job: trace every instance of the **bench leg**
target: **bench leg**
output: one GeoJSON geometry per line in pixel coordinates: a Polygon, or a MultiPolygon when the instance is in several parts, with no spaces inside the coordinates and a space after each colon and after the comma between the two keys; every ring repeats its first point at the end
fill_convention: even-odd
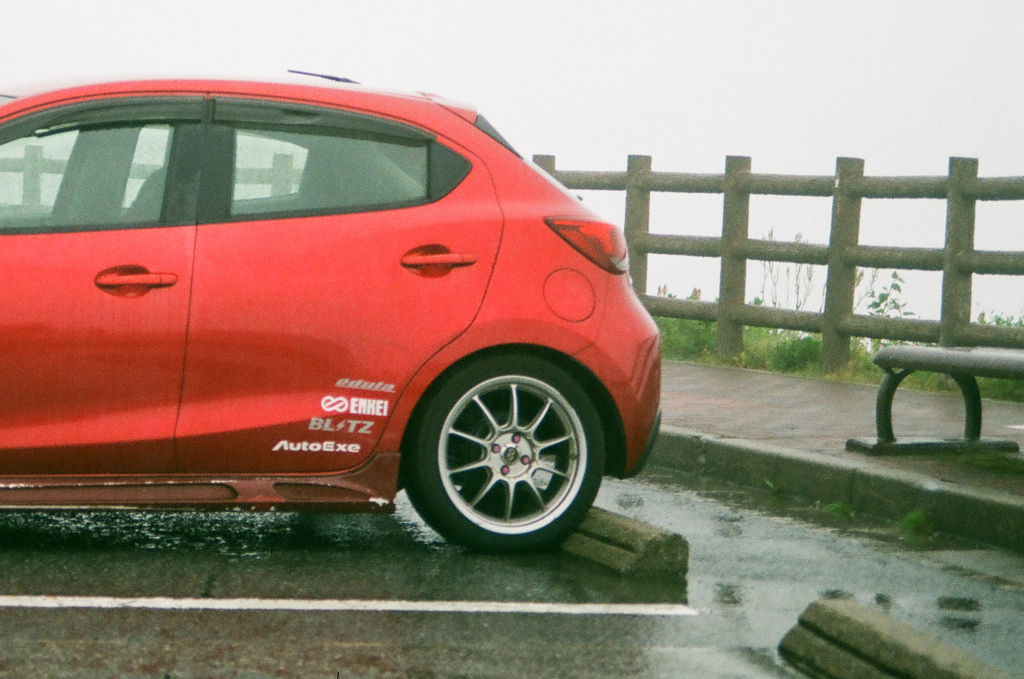
{"type": "Polygon", "coordinates": [[[892,419],[892,406],[895,392],[903,380],[914,371],[908,370],[893,371],[886,368],[876,399],[876,429],[877,441],[881,443],[891,443],[895,441],[892,419]]]}
{"type": "Polygon", "coordinates": [[[982,404],[976,378],[969,374],[950,374],[951,378],[956,382],[962,394],[965,410],[964,439],[906,438],[897,442],[894,433],[892,419],[892,408],[895,392],[905,378],[914,371],[908,369],[896,370],[886,369],[876,399],[876,440],[857,438],[846,441],[846,450],[877,455],[904,453],[917,453],[962,452],[982,450],[996,452],[1019,452],[1019,447],[1014,440],[981,440],[982,404]]]}
{"type": "Polygon", "coordinates": [[[964,440],[976,443],[981,437],[982,417],[982,408],[980,394],[976,378],[969,374],[950,374],[951,378],[957,383],[963,396],[965,412],[964,440]]]}

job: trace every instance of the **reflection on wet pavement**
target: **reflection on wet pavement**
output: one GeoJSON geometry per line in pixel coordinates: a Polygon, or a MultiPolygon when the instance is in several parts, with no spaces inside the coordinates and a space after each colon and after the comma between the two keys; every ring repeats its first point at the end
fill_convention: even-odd
{"type": "Polygon", "coordinates": [[[134,658],[153,657],[152,668],[183,668],[173,652],[194,647],[195,667],[210,668],[214,658],[250,658],[249,667],[274,675],[269,658],[287,671],[300,660],[320,670],[370,676],[403,676],[447,666],[450,675],[497,676],[497,661],[534,675],[768,677],[793,676],[779,664],[774,647],[810,601],[822,597],[854,597],[998,667],[1015,669],[1024,632],[1024,577],[1019,557],[943,540],[911,540],[892,524],[788,501],[781,496],[699,483],[655,469],[637,481],[605,483],[598,505],[685,535],[692,549],[687,580],[628,579],[554,552],[508,556],[479,555],[447,544],[422,523],[401,495],[396,515],[275,514],[195,512],[15,512],[0,514],[0,595],[43,594],[236,598],[453,600],[606,603],[688,603],[701,613],[698,618],[616,617],[594,619],[553,616],[394,614],[256,614],[136,612],[6,612],[0,619],[0,633],[25,654],[21,669],[32,670],[39,639],[58,639],[66,653],[111,652],[135,672],[134,658]],[[1000,565],[998,578],[971,570],[984,562],[1000,565]],[[343,658],[352,665],[329,665],[323,658],[343,658]]]}

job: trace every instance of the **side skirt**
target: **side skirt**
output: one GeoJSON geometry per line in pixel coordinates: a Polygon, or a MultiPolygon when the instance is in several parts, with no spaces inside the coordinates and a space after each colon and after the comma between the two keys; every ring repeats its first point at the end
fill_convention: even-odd
{"type": "Polygon", "coordinates": [[[389,513],[394,511],[399,455],[398,451],[377,453],[363,467],[343,473],[306,475],[294,474],[275,476],[246,475],[60,476],[0,477],[0,509],[186,509],[225,510],[303,510],[389,513]]]}

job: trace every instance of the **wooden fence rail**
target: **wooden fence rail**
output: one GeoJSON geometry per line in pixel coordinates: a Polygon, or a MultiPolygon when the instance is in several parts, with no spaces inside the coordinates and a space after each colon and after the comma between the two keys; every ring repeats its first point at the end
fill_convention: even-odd
{"type": "Polygon", "coordinates": [[[1024,200],[1024,177],[979,178],[977,159],[950,158],[948,177],[866,177],[862,159],[838,158],[834,176],[752,174],[750,157],[727,156],[724,175],[651,171],[651,157],[630,155],[625,172],[557,171],[554,156],[538,155],[533,160],[569,189],[624,191],[626,199],[624,223],[635,289],[652,315],[717,322],[717,354],[732,357],[742,352],[743,326],[756,326],[822,333],[822,368],[829,373],[840,370],[849,363],[852,338],[857,337],[936,343],[946,346],[995,346],[1024,348],[1024,328],[974,324],[970,319],[973,274],[1024,275],[1024,253],[974,250],[975,207],[978,200],[1024,200]],[[858,267],[942,271],[941,319],[937,321],[854,314],[854,299],[858,267]],[[861,202],[865,198],[912,199],[944,199],[947,203],[945,247],[941,249],[866,246],[859,244],[861,202]],[[830,244],[782,243],[749,238],[749,197],[755,195],[832,197],[830,244]],[[747,260],[774,261],[827,266],[823,314],[745,304],[747,260]],[[647,255],[660,254],[721,258],[721,276],[717,303],[647,296],[647,255]],[[650,192],[723,194],[723,226],[720,238],[653,234],[649,231],[650,192]]]}
{"type": "MultiPolygon", "coordinates": [[[[52,159],[43,157],[43,146],[29,145],[25,147],[23,157],[0,157],[0,173],[10,173],[21,177],[21,196],[14,196],[16,203],[28,207],[36,207],[41,204],[42,194],[43,174],[49,174],[59,177],[63,175],[67,164],[66,160],[52,159]]],[[[273,155],[271,167],[246,167],[238,168],[235,179],[235,183],[242,186],[257,185],[269,186],[270,196],[281,196],[289,194],[293,185],[297,185],[301,180],[302,172],[301,168],[292,168],[292,155],[278,153],[273,155]]],[[[133,163],[130,168],[129,179],[145,179],[163,166],[156,164],[133,163]]]]}

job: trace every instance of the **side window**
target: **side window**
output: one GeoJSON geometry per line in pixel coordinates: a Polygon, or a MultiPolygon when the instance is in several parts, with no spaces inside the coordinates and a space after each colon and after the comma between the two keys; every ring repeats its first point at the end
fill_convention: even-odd
{"type": "Polygon", "coordinates": [[[301,131],[241,128],[234,131],[234,169],[230,215],[234,218],[256,215],[347,212],[408,206],[424,203],[431,197],[428,176],[430,144],[425,140],[399,140],[339,131],[301,131]]]}
{"type": "Polygon", "coordinates": [[[291,141],[277,138],[272,133],[240,130],[235,134],[235,162],[231,209],[233,215],[272,211],[276,205],[280,209],[287,209],[295,204],[308,156],[308,149],[304,146],[291,141]]]}
{"type": "Polygon", "coordinates": [[[140,130],[130,169],[122,203],[123,217],[130,222],[157,222],[160,217],[166,179],[168,158],[170,150],[171,130],[169,126],[149,125],[140,130]]]}
{"type": "Polygon", "coordinates": [[[52,213],[58,191],[79,132],[75,129],[39,138],[33,136],[15,140],[0,146],[0,228],[10,228],[11,226],[37,224],[41,226],[52,213]]]}
{"type": "Polygon", "coordinates": [[[125,126],[60,128],[56,131],[44,130],[0,144],[0,231],[26,232],[127,225],[155,224],[160,220],[173,127],[166,124],[130,124],[125,126]]]}

